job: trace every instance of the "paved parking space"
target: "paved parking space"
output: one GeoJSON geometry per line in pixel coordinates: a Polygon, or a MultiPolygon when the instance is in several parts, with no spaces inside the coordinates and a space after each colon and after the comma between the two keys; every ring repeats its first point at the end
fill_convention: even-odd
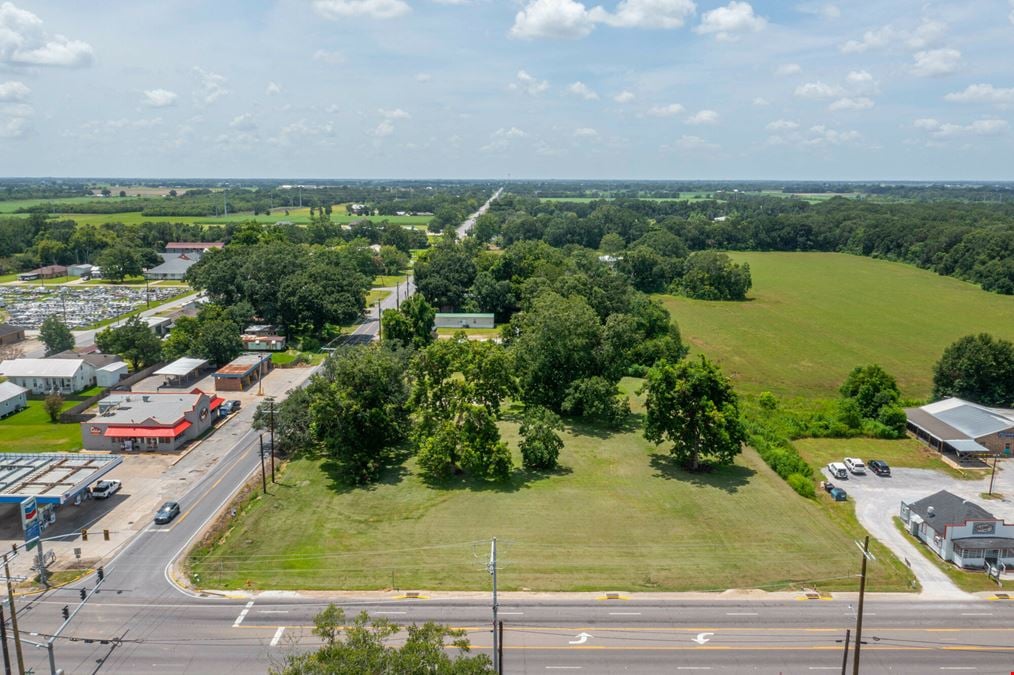
{"type": "Polygon", "coordinates": [[[995,515],[1014,523],[1014,469],[1000,460],[993,491],[1005,495],[1003,500],[983,500],[980,495],[988,490],[989,478],[977,480],[962,480],[934,470],[892,468],[892,477],[880,477],[869,472],[864,476],[850,475],[848,480],[833,479],[824,468],[824,477],[847,491],[850,499],[854,501],[857,516],[861,524],[875,537],[902,559],[907,559],[915,575],[922,585],[924,594],[934,597],[947,598],[968,597],[967,593],[958,588],[926,556],[934,554],[928,549],[918,549],[898,531],[892,519],[899,514],[900,502],[910,503],[941,490],[946,490],[979,504],[995,515]]]}

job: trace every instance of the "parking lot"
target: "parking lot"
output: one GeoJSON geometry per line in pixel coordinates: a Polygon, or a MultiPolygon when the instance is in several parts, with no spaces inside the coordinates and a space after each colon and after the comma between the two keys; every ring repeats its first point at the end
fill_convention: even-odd
{"type": "Polygon", "coordinates": [[[1004,459],[999,461],[993,492],[1005,495],[1001,500],[983,500],[980,495],[988,491],[990,479],[963,480],[938,471],[923,469],[892,468],[891,477],[880,477],[869,471],[863,476],[850,475],[846,481],[832,477],[825,466],[822,470],[823,477],[847,491],[849,499],[855,502],[856,516],[869,533],[889,548],[902,560],[907,560],[927,595],[940,598],[967,597],[966,593],[960,589],[926,557],[935,554],[927,548],[918,548],[902,535],[895,526],[893,518],[898,516],[901,502],[911,503],[941,490],[946,490],[978,504],[995,515],[1014,523],[1014,473],[1004,459]]]}
{"type": "Polygon", "coordinates": [[[147,289],[139,286],[90,286],[80,285],[56,286],[0,284],[0,305],[9,315],[8,324],[36,330],[49,315],[58,315],[72,328],[79,328],[117,317],[146,305],[149,300],[153,303],[178,295],[182,289],[178,287],[167,287],[151,286],[147,289]]]}

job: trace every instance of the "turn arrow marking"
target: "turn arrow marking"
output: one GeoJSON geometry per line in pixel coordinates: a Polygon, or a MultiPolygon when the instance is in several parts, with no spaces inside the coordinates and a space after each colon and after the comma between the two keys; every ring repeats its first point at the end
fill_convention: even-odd
{"type": "Polygon", "coordinates": [[[702,645],[708,642],[710,638],[708,637],[713,635],[716,633],[708,632],[702,632],[692,639],[696,644],[702,645]]]}
{"type": "Polygon", "coordinates": [[[587,633],[583,632],[576,636],[578,639],[575,641],[569,641],[569,644],[575,645],[584,644],[587,640],[593,636],[587,633]]]}

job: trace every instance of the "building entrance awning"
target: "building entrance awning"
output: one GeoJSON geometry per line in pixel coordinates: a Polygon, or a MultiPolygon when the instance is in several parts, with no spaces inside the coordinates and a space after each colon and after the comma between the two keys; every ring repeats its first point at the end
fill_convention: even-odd
{"type": "Polygon", "coordinates": [[[185,420],[173,427],[110,427],[106,429],[103,435],[106,437],[117,438],[174,438],[178,436],[192,425],[189,421],[185,420]]]}

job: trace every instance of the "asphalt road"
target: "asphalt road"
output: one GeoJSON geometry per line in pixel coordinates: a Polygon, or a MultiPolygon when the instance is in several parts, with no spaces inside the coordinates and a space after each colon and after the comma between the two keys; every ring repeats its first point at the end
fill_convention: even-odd
{"type": "MultiPolygon", "coordinates": [[[[256,673],[282,661],[287,653],[319,644],[311,632],[312,618],[327,602],[313,594],[269,593],[236,598],[186,592],[171,582],[172,564],[259,467],[255,431],[244,433],[209,473],[179,498],[183,512],[171,525],[147,527],[106,566],[106,582],[78,614],[55,645],[57,665],[69,673],[256,673]]],[[[505,623],[505,672],[670,673],[696,670],[715,673],[804,673],[840,670],[844,631],[855,624],[854,596],[846,594],[830,600],[805,600],[801,595],[759,600],[724,596],[705,599],[651,599],[638,596],[615,600],[585,596],[507,594],[501,597],[500,617],[505,623]]],[[[1014,672],[1014,602],[978,598],[926,600],[913,597],[871,596],[867,598],[862,673],[1014,672]]],[[[417,599],[375,593],[343,596],[339,603],[349,615],[361,611],[402,624],[433,620],[465,628],[478,652],[491,649],[489,597],[477,593],[417,599]]],[[[94,586],[94,578],[18,602],[23,637],[40,642],[61,623],[60,608],[77,604],[77,588],[94,586]]],[[[376,316],[371,315],[353,331],[349,341],[368,341],[379,331],[376,316]]],[[[46,652],[26,645],[26,664],[37,672],[48,672],[46,652]]],[[[409,280],[398,295],[403,298],[413,291],[409,280]]],[[[394,305],[393,295],[382,303],[382,310],[394,305]]]]}

